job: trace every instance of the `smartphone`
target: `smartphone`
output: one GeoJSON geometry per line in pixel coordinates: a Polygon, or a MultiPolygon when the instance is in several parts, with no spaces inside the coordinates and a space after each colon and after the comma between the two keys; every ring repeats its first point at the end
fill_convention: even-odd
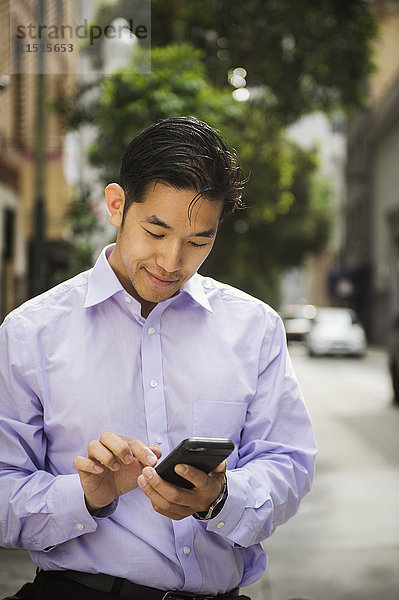
{"type": "Polygon", "coordinates": [[[187,464],[208,473],[214,470],[222,461],[228,457],[234,448],[234,444],[230,439],[212,438],[198,438],[194,437],[183,440],[156,468],[157,473],[165,480],[173,484],[183,488],[190,489],[194,487],[192,483],[177,474],[173,468],[178,464],[187,464]]]}

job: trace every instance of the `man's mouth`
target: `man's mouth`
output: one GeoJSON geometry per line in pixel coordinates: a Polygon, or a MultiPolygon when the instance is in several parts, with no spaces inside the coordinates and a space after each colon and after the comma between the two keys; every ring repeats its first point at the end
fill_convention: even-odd
{"type": "Polygon", "coordinates": [[[176,283],[178,280],[177,278],[171,279],[166,278],[155,275],[150,272],[145,268],[144,269],[144,270],[147,276],[152,283],[160,287],[167,287],[171,285],[176,283]]]}

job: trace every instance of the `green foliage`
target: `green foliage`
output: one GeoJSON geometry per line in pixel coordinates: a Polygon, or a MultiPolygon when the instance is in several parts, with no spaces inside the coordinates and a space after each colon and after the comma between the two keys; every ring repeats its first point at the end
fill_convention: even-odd
{"type": "MultiPolygon", "coordinates": [[[[263,88],[265,93],[263,101],[268,110],[275,112],[282,124],[292,123],[302,115],[313,111],[354,110],[367,102],[366,81],[373,69],[371,41],[377,36],[377,23],[374,4],[369,0],[300,0],[194,0],[151,0],[151,25],[152,47],[156,48],[176,43],[190,43],[204,52],[204,63],[214,85],[228,88],[227,71],[241,66],[247,70],[247,85],[251,88],[263,88]]],[[[100,4],[95,17],[95,23],[105,28],[117,15],[132,15],[132,0],[116,0],[100,4]]],[[[85,49],[90,53],[95,66],[101,67],[100,40],[85,49]]],[[[134,19],[140,22],[140,3],[134,3],[134,19]]]]}
{"type": "MultiPolygon", "coordinates": [[[[317,163],[315,155],[281,139],[274,139],[274,153],[263,154],[260,139],[258,146],[253,146],[255,154],[257,148],[264,159],[258,160],[258,155],[245,158],[255,166],[246,188],[245,197],[249,206],[245,212],[234,215],[232,219],[222,225],[213,252],[201,272],[210,275],[215,272],[219,278],[244,289],[255,296],[265,299],[274,306],[278,305],[277,289],[280,276],[285,269],[301,264],[307,254],[320,252],[327,242],[330,228],[330,190],[327,181],[317,179],[317,163]]],[[[268,148],[268,141],[263,141],[264,150],[268,148]]],[[[253,135],[260,131],[254,126],[253,135]]]]}
{"type": "Polygon", "coordinates": [[[100,170],[104,183],[117,180],[122,148],[126,147],[133,137],[155,121],[169,116],[192,114],[204,120],[221,131],[229,144],[237,149],[244,173],[250,175],[245,191],[247,210],[226,221],[221,227],[215,249],[202,270],[270,301],[273,296],[281,269],[299,263],[306,253],[319,250],[326,237],[325,211],[320,211],[312,204],[311,183],[316,166],[316,156],[285,141],[279,121],[264,110],[261,100],[245,103],[235,102],[229,90],[216,88],[210,84],[202,59],[202,52],[187,45],[176,45],[153,49],[152,72],[146,75],[132,73],[133,68],[118,72],[103,83],[96,116],[99,134],[90,151],[90,160],[100,170]]]}
{"type": "MultiPolygon", "coordinates": [[[[146,75],[134,73],[134,69],[121,71],[104,81],[96,115],[96,122],[100,128],[101,133],[89,152],[90,161],[100,168],[104,181],[115,180],[119,169],[122,149],[126,148],[131,139],[148,126],[159,119],[180,115],[194,115],[222,131],[230,128],[230,124],[235,122],[242,111],[242,106],[235,102],[228,90],[221,90],[214,87],[208,81],[200,51],[188,45],[175,45],[162,48],[155,48],[152,53],[152,72],[146,75]]],[[[134,59],[140,62],[140,54],[134,59]]]]}
{"type": "Polygon", "coordinates": [[[227,70],[241,66],[247,70],[247,84],[251,87],[263,86],[268,92],[269,104],[282,123],[291,123],[303,114],[314,110],[355,109],[366,100],[365,82],[372,69],[372,57],[371,40],[376,36],[377,24],[373,3],[367,0],[300,0],[203,0],[195,2],[182,2],[178,0],[152,0],[152,44],[158,46],[179,42],[190,41],[205,52],[205,63],[214,83],[219,86],[227,85],[227,70]]]}
{"type": "Polygon", "coordinates": [[[64,269],[58,270],[54,277],[54,282],[58,283],[92,267],[94,249],[92,241],[93,235],[102,231],[103,227],[100,223],[99,219],[94,211],[90,196],[89,189],[83,186],[77,189],[75,194],[70,203],[66,215],[66,223],[69,229],[71,246],[69,256],[68,266],[64,269]]]}
{"type": "MultiPolygon", "coordinates": [[[[307,253],[321,251],[329,236],[329,185],[316,177],[317,162],[314,154],[299,148],[284,138],[284,127],[306,113],[316,110],[352,109],[364,103],[364,83],[371,70],[371,41],[377,32],[373,4],[365,0],[318,0],[245,0],[152,0],[152,68],[149,74],[139,74],[140,52],[134,59],[138,62],[102,81],[80,86],[73,97],[56,99],[55,106],[69,127],[78,127],[81,123],[94,122],[100,132],[89,153],[92,164],[96,166],[104,183],[117,180],[121,155],[132,138],[155,121],[169,116],[194,115],[221,131],[229,144],[237,150],[244,173],[249,175],[244,196],[248,209],[227,220],[221,227],[215,247],[201,271],[245,289],[275,305],[278,301],[277,285],[281,270],[301,263],[307,253]],[[251,92],[250,102],[239,103],[233,100],[226,73],[238,66],[247,70],[246,82],[251,92]]],[[[94,20],[103,27],[121,14],[130,15],[130,0],[103,2],[94,20]]],[[[84,247],[84,237],[80,237],[75,246],[83,264],[90,252],[84,247]]],[[[100,47],[95,45],[89,51],[99,67],[101,61],[100,47]]]]}

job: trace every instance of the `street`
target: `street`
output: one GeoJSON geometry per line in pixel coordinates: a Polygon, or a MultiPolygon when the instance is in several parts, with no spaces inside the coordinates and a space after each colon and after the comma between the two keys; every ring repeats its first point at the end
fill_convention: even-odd
{"type": "Polygon", "coordinates": [[[253,600],[287,600],[291,598],[309,598],[316,600],[398,600],[399,593],[399,410],[391,405],[392,393],[386,367],[386,356],[382,351],[370,350],[364,359],[334,357],[330,358],[308,358],[302,346],[290,346],[295,368],[313,420],[319,449],[316,477],[312,492],[305,498],[298,514],[274,533],[264,545],[270,559],[267,574],[259,581],[246,589],[253,600]]]}
{"type": "MultiPolygon", "coordinates": [[[[297,598],[309,598],[316,600],[397,600],[399,592],[399,410],[391,405],[391,389],[386,367],[386,357],[383,352],[371,349],[364,359],[342,358],[309,358],[301,346],[290,346],[295,368],[314,423],[319,449],[317,472],[313,490],[304,500],[298,515],[275,532],[264,544],[269,557],[268,571],[258,582],[242,590],[256,600],[285,600],[297,598]]],[[[22,583],[33,576],[34,569],[25,551],[0,549],[0,597],[15,592],[22,583]]]]}

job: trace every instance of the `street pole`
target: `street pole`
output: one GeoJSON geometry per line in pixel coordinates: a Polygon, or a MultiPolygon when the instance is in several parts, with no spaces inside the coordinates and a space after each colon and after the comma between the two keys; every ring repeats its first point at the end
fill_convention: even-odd
{"type": "MultiPolygon", "coordinates": [[[[32,286],[33,296],[42,293],[46,288],[47,269],[46,250],[45,198],[45,178],[46,156],[46,135],[44,107],[46,92],[45,69],[45,52],[39,51],[37,54],[38,61],[36,107],[36,129],[35,152],[35,180],[34,219],[33,244],[33,277],[32,286]]],[[[45,0],[39,0],[39,23],[43,25],[45,18],[45,0]]]]}

